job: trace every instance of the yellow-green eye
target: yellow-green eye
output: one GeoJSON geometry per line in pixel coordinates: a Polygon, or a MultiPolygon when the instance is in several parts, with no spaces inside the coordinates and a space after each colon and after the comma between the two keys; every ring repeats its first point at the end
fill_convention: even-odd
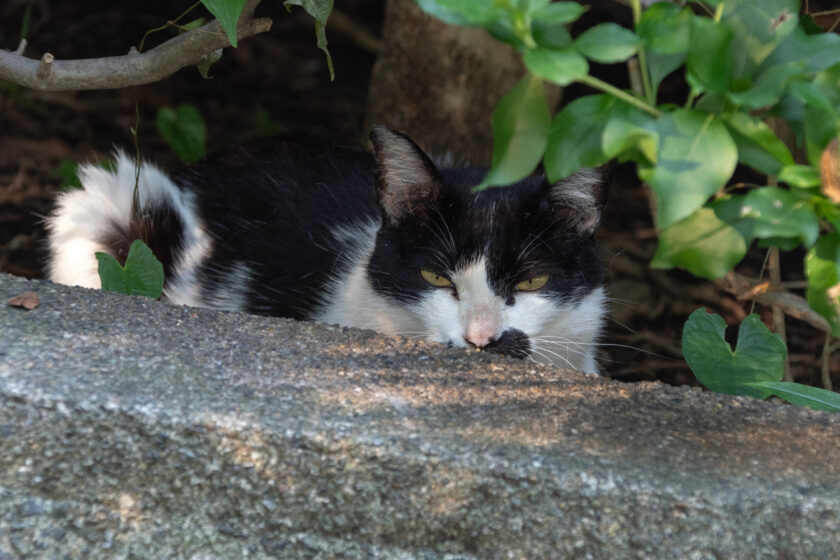
{"type": "Polygon", "coordinates": [[[543,274],[521,282],[516,285],[516,290],[523,291],[534,291],[539,289],[543,287],[547,282],[549,278],[549,274],[543,274]]]}
{"type": "Polygon", "coordinates": [[[421,269],[421,274],[424,279],[431,284],[438,287],[451,287],[452,283],[449,279],[434,272],[425,269],[421,269]]]}

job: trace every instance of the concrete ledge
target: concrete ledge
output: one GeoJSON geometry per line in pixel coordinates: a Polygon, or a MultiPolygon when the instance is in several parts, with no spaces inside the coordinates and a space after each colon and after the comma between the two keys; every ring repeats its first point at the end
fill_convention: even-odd
{"type": "Polygon", "coordinates": [[[840,416],[656,384],[626,384],[532,365],[526,362],[311,323],[205,311],[0,275],[0,558],[36,558],[832,558],[840,546],[840,416]],[[42,304],[32,312],[5,306],[7,299],[28,289],[39,292],[42,304]]]}

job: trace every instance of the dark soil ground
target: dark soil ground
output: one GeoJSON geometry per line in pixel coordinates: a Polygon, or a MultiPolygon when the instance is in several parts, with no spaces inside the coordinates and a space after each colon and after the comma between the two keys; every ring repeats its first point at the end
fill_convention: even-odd
{"type": "MultiPolygon", "coordinates": [[[[238,49],[228,49],[223,59],[211,68],[212,80],[203,80],[194,68],[188,68],[159,83],[121,90],[54,93],[33,92],[0,81],[0,271],[27,277],[43,277],[43,221],[63,181],[59,169],[75,162],[107,159],[115,146],[132,151],[131,129],[136,125],[142,157],[158,162],[164,169],[175,170],[182,164],[155,130],[156,110],[188,102],[198,107],[208,126],[208,152],[212,153],[254,137],[273,132],[318,134],[361,139],[370,73],[376,56],[353,39],[353,32],[328,28],[330,47],[336,70],[335,82],[330,82],[324,56],[315,46],[313,20],[299,8],[288,15],[280,3],[263,2],[258,15],[271,15],[275,22],[271,32],[242,41],[238,49]]],[[[737,324],[753,309],[750,301],[739,300],[714,285],[678,271],[654,271],[647,268],[657,245],[645,194],[630,168],[618,167],[601,235],[614,305],[601,361],[608,374],[620,380],[660,380],[675,384],[696,383],[680,354],[680,333],[687,316],[698,306],[722,314],[730,325],[737,324]]],[[[136,45],[146,32],[177,16],[183,8],[164,2],[122,1],[103,9],[98,2],[48,2],[44,0],[11,0],[0,5],[0,48],[16,49],[29,12],[27,55],[35,57],[48,50],[61,60],[124,54],[130,45],[136,45]]],[[[791,367],[795,380],[819,386],[823,335],[800,320],[787,319],[791,367]]],[[[350,18],[351,28],[379,36],[383,11],[382,0],[343,0],[339,8],[350,18]]],[[[783,281],[801,281],[801,254],[792,253],[783,258],[783,281]]],[[[738,271],[759,279],[765,253],[755,249],[738,271]]],[[[835,387],[840,381],[840,361],[835,353],[830,365],[835,387]]],[[[173,34],[170,29],[151,36],[146,46],[161,42],[173,34]]],[[[755,310],[770,324],[771,311],[758,305],[755,310]]],[[[606,2],[609,6],[591,14],[618,12],[615,2],[606,2]]],[[[665,89],[680,93],[681,84],[665,84],[665,89]]],[[[572,88],[565,97],[567,101],[577,94],[572,88]]],[[[604,68],[604,77],[610,79],[612,70],[604,68]]]]}

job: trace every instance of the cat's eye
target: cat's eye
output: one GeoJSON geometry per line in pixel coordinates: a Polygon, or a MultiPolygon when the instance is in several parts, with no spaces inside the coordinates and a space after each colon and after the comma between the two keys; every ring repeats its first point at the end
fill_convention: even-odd
{"type": "Polygon", "coordinates": [[[422,269],[420,272],[422,277],[428,282],[433,285],[437,287],[450,287],[454,284],[447,278],[441,275],[426,269],[422,269]]]}
{"type": "Polygon", "coordinates": [[[515,288],[519,291],[533,291],[537,290],[541,288],[548,282],[549,276],[548,274],[543,274],[518,283],[515,288]]]}

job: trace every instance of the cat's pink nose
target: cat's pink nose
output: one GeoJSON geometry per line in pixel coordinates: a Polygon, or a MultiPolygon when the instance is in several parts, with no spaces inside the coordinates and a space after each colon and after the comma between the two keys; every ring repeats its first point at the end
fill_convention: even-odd
{"type": "Polygon", "coordinates": [[[468,343],[478,348],[482,348],[488,345],[495,340],[497,330],[494,326],[480,323],[471,323],[467,328],[464,337],[468,343]]]}

